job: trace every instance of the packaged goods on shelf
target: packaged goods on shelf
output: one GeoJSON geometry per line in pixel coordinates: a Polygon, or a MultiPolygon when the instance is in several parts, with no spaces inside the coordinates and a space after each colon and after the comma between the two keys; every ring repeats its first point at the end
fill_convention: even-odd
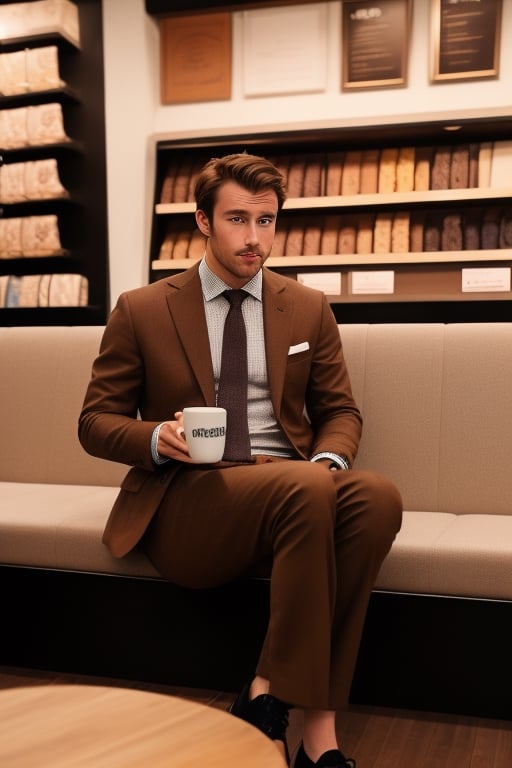
{"type": "Polygon", "coordinates": [[[0,308],[80,307],[87,306],[88,302],[88,280],[85,276],[78,274],[57,273],[53,274],[29,275],[20,276],[10,275],[0,277],[0,308]]]}
{"type": "Polygon", "coordinates": [[[47,46],[45,47],[35,48],[0,54],[0,95],[9,96],[49,90],[62,87],[66,85],[59,75],[59,63],[57,46],[47,46]]]}
{"type": "Polygon", "coordinates": [[[0,147],[5,150],[16,149],[28,146],[35,146],[66,142],[70,141],[70,137],[65,132],[62,107],[58,102],[38,105],[0,110],[0,147]]]}
{"type": "Polygon", "coordinates": [[[11,204],[30,201],[67,197],[69,193],[62,184],[60,180],[57,161],[54,157],[41,160],[7,164],[0,166],[0,204],[11,204]]]}
{"type": "Polygon", "coordinates": [[[80,48],[80,30],[78,6],[69,0],[36,0],[30,3],[29,11],[27,2],[9,3],[0,8],[0,40],[6,41],[46,34],[60,34],[74,45],[80,48]]]}
{"type": "Polygon", "coordinates": [[[27,257],[43,257],[64,255],[65,252],[61,244],[57,215],[48,215],[4,218],[0,220],[0,259],[27,257]]]}

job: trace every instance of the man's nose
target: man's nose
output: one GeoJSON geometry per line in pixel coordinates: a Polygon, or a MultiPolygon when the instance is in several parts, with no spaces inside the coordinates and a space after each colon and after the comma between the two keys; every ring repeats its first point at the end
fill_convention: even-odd
{"type": "Polygon", "coordinates": [[[245,240],[246,244],[251,245],[258,243],[259,241],[258,233],[256,224],[248,223],[246,229],[245,236],[245,240]]]}

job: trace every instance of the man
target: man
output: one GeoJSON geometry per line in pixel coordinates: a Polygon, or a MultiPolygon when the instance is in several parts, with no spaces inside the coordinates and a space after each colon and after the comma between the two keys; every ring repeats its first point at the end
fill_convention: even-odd
{"type": "Polygon", "coordinates": [[[361,417],[351,393],[337,325],[324,295],[265,269],[263,265],[271,252],[277,217],[285,198],[284,178],[268,160],[245,153],[209,160],[196,182],[196,222],[207,243],[203,260],[183,273],[122,295],[107,324],[80,419],[79,434],[84,448],[92,454],[132,465],[105,529],[104,542],[118,558],[140,544],[164,578],[188,587],[215,587],[270,563],[271,597],[269,626],[255,674],[231,707],[232,713],[254,724],[278,743],[288,759],[285,736],[290,706],[304,710],[303,740],[294,761],[295,768],[349,768],[356,763],[344,757],[336,742],[335,713],[347,703],[371,586],[401,524],[401,499],[395,487],[380,475],[351,469],[361,435],[361,417]],[[183,406],[221,404],[224,377],[235,363],[225,364],[223,331],[234,295],[238,294],[246,333],[236,352],[242,358],[246,338],[248,387],[241,392],[248,414],[233,421],[228,420],[227,434],[248,428],[248,455],[230,453],[216,465],[194,465],[189,456],[182,424],[183,406]]]}

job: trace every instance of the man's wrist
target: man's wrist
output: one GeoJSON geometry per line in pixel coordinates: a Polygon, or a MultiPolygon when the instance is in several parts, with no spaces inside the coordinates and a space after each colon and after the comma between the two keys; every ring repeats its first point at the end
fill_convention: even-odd
{"type": "Polygon", "coordinates": [[[337,454],[333,452],[325,451],[314,455],[310,460],[311,462],[315,463],[321,461],[330,461],[330,468],[341,470],[346,470],[350,469],[350,465],[348,460],[345,456],[337,454]]]}
{"type": "Polygon", "coordinates": [[[161,428],[165,422],[163,422],[156,427],[153,431],[151,441],[151,452],[152,458],[155,464],[161,465],[169,461],[169,457],[164,457],[159,454],[157,449],[159,433],[161,428]]]}

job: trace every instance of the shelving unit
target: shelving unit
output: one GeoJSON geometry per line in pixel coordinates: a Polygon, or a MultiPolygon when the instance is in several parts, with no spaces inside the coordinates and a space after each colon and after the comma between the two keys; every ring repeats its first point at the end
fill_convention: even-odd
{"type": "Polygon", "coordinates": [[[55,103],[62,106],[65,133],[71,140],[52,143],[0,149],[1,164],[20,163],[54,158],[57,162],[59,177],[68,194],[64,197],[0,204],[0,217],[7,218],[53,214],[57,216],[62,247],[66,254],[44,257],[0,258],[0,275],[25,275],[65,273],[80,274],[87,278],[89,286],[88,306],[81,307],[16,307],[0,308],[0,325],[15,325],[104,324],[109,307],[104,98],[103,81],[102,19],[101,0],[74,0],[79,12],[80,49],[64,36],[56,32],[0,41],[0,53],[49,46],[58,46],[59,74],[64,83],[62,87],[11,95],[0,96],[0,110],[55,103]]]}
{"type": "MultiPolygon", "coordinates": [[[[512,187],[504,189],[480,188],[437,190],[430,190],[426,192],[413,191],[409,192],[398,192],[387,194],[368,194],[290,198],[285,201],[283,211],[300,211],[339,209],[379,209],[408,206],[443,203],[480,202],[509,200],[512,194],[512,187]]],[[[195,204],[190,202],[184,203],[155,203],[155,211],[156,215],[191,213],[195,212],[195,204]]]]}
{"type": "MultiPolygon", "coordinates": [[[[329,253],[302,255],[269,256],[267,266],[292,278],[309,273],[337,272],[341,277],[341,293],[327,296],[339,322],[466,321],[511,319],[512,291],[462,292],[461,279],[463,267],[512,267],[512,246],[488,249],[419,251],[402,253],[329,253]],[[354,294],[350,292],[351,273],[366,271],[392,270],[394,274],[394,292],[389,294],[354,294]]],[[[170,167],[193,162],[196,167],[211,157],[245,150],[271,158],[284,156],[307,157],[315,153],[344,152],[355,149],[382,149],[386,147],[455,147],[472,143],[506,140],[512,138],[512,117],[494,112],[432,118],[415,122],[399,121],[379,125],[298,128],[294,130],[273,129],[259,133],[202,137],[198,135],[160,137],[155,141],[156,164],[150,256],[150,282],[185,269],[197,258],[161,258],[161,248],[169,228],[193,230],[195,204],[191,202],[161,202],[162,186],[170,167]],[[456,122],[458,130],[448,130],[456,122]]],[[[329,196],[293,197],[287,200],[278,219],[278,228],[296,222],[306,225],[320,216],[326,219],[342,214],[357,219],[364,216],[405,211],[412,215],[416,212],[429,216],[463,211],[467,217],[496,207],[510,211],[512,207],[512,186],[501,189],[486,187],[329,196]]]]}

